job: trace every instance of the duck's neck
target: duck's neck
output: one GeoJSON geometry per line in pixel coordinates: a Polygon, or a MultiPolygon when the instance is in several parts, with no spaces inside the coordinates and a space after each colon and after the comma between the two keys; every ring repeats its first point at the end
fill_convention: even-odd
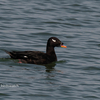
{"type": "Polygon", "coordinates": [[[55,47],[49,46],[47,44],[46,50],[46,54],[52,57],[53,57],[53,60],[54,58],[56,62],[57,59],[56,54],[54,48],[55,47]]]}

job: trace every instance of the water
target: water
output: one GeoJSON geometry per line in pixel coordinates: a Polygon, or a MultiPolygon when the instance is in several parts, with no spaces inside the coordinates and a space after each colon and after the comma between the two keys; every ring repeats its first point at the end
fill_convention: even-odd
{"type": "Polygon", "coordinates": [[[17,99],[26,100],[67,100],[100,100],[100,42],[100,1],[98,0],[41,0],[1,0],[0,3],[0,61],[0,100],[19,100],[17,99]],[[46,43],[49,37],[53,36],[57,37],[69,48],[55,48],[58,60],[55,64],[51,64],[46,66],[30,64],[19,64],[17,60],[13,60],[2,50],[17,50],[21,51],[26,50],[32,50],[41,51],[45,52],[46,43]]]}

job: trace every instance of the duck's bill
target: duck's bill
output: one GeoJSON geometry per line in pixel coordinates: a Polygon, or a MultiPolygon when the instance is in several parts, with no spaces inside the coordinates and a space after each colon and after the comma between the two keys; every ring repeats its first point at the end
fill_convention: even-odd
{"type": "Polygon", "coordinates": [[[67,46],[63,45],[60,46],[63,48],[67,48],[67,46]]]}

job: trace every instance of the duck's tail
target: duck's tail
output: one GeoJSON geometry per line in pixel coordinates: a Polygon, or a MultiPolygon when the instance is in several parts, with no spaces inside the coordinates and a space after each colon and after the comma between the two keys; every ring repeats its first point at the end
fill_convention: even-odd
{"type": "Polygon", "coordinates": [[[4,50],[6,53],[10,55],[12,53],[8,52],[10,51],[4,50]]]}
{"type": "Polygon", "coordinates": [[[12,52],[10,52],[6,50],[3,50],[8,54],[9,54],[11,58],[15,58],[12,52]]]}

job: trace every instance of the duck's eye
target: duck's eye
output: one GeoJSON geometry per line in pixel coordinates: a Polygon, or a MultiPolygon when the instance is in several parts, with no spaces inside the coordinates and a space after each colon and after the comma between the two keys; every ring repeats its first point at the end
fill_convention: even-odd
{"type": "Polygon", "coordinates": [[[56,42],[56,40],[52,39],[53,42],[56,42]]]}

